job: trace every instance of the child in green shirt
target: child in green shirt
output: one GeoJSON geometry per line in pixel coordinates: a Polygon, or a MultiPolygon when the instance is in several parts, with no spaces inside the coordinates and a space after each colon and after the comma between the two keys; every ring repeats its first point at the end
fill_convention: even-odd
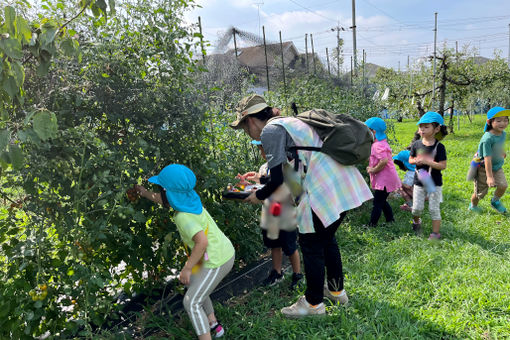
{"type": "Polygon", "coordinates": [[[224,335],[224,329],[215,316],[211,300],[209,296],[233,267],[235,250],[230,241],[218,227],[202,204],[198,195],[194,190],[196,178],[192,171],[183,165],[177,164],[167,165],[157,176],[150,177],[149,182],[159,185],[161,189],[161,194],[149,191],[140,185],[135,186],[139,195],[167,207],[175,209],[174,221],[187,250],[189,258],[179,274],[179,281],[188,287],[182,303],[190,318],[199,339],[211,339],[211,331],[216,338],[224,335]]]}

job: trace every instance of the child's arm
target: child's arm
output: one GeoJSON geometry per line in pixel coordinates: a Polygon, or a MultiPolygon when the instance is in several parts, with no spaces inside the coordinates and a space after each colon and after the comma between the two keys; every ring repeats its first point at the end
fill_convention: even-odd
{"type": "Polygon", "coordinates": [[[487,185],[490,187],[494,187],[495,185],[495,180],[493,175],[492,166],[492,156],[485,156],[484,158],[485,168],[487,180],[487,185]]]}
{"type": "Polygon", "coordinates": [[[442,170],[446,169],[447,163],[447,161],[446,160],[438,162],[428,159],[423,159],[422,162],[422,164],[428,165],[430,167],[437,170],[442,170]]]}
{"type": "Polygon", "coordinates": [[[384,158],[380,160],[376,166],[372,167],[367,167],[367,172],[370,173],[377,173],[384,169],[384,168],[387,164],[389,160],[386,158],[384,158]]]}
{"type": "Polygon", "coordinates": [[[140,196],[144,197],[152,201],[161,205],[163,205],[163,201],[162,200],[161,195],[162,194],[149,191],[144,187],[140,185],[135,185],[135,188],[137,192],[140,196]]]}
{"type": "Polygon", "coordinates": [[[198,264],[202,257],[203,257],[208,245],[208,241],[204,231],[199,231],[194,235],[192,239],[195,244],[187,261],[185,265],[180,272],[179,277],[180,282],[186,285],[189,284],[192,271],[192,268],[197,264],[198,264]]]}
{"type": "Polygon", "coordinates": [[[416,157],[412,157],[410,156],[408,161],[410,162],[408,163],[415,165],[416,163],[416,157]]]}

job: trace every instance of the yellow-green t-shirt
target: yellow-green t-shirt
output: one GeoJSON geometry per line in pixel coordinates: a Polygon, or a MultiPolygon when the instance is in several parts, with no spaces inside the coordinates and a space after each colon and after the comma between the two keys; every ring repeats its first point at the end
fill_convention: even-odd
{"type": "Polygon", "coordinates": [[[177,212],[174,217],[174,220],[183,241],[189,248],[191,250],[194,246],[193,236],[198,232],[203,231],[206,233],[208,244],[206,251],[207,257],[204,262],[204,268],[215,268],[219,267],[228,261],[234,255],[235,251],[233,246],[229,239],[222,232],[204,207],[201,214],[197,214],[182,212],[177,212]]]}

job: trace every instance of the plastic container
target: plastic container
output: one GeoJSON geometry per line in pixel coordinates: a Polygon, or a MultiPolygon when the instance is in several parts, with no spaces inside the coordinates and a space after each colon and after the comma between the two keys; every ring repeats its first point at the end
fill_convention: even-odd
{"type": "Polygon", "coordinates": [[[427,170],[423,169],[419,169],[418,172],[418,178],[427,192],[429,193],[436,192],[436,187],[431,175],[427,170]]]}
{"type": "Polygon", "coordinates": [[[482,163],[482,159],[478,157],[474,157],[470,163],[466,178],[467,181],[474,181],[474,180],[476,177],[478,170],[480,167],[482,163]]]}

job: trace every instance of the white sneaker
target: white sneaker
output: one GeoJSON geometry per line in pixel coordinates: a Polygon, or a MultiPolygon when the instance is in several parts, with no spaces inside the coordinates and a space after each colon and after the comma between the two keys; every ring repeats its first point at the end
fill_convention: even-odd
{"type": "Polygon", "coordinates": [[[281,308],[281,313],[285,316],[289,318],[297,318],[314,315],[325,315],[325,307],[324,303],[319,303],[316,307],[312,307],[306,300],[305,296],[301,296],[296,303],[288,307],[281,308]]]}
{"type": "Polygon", "coordinates": [[[332,301],[337,302],[344,305],[348,303],[349,300],[346,292],[345,289],[341,291],[341,293],[337,295],[334,295],[329,289],[327,283],[325,283],[324,288],[324,296],[332,301]]]}

